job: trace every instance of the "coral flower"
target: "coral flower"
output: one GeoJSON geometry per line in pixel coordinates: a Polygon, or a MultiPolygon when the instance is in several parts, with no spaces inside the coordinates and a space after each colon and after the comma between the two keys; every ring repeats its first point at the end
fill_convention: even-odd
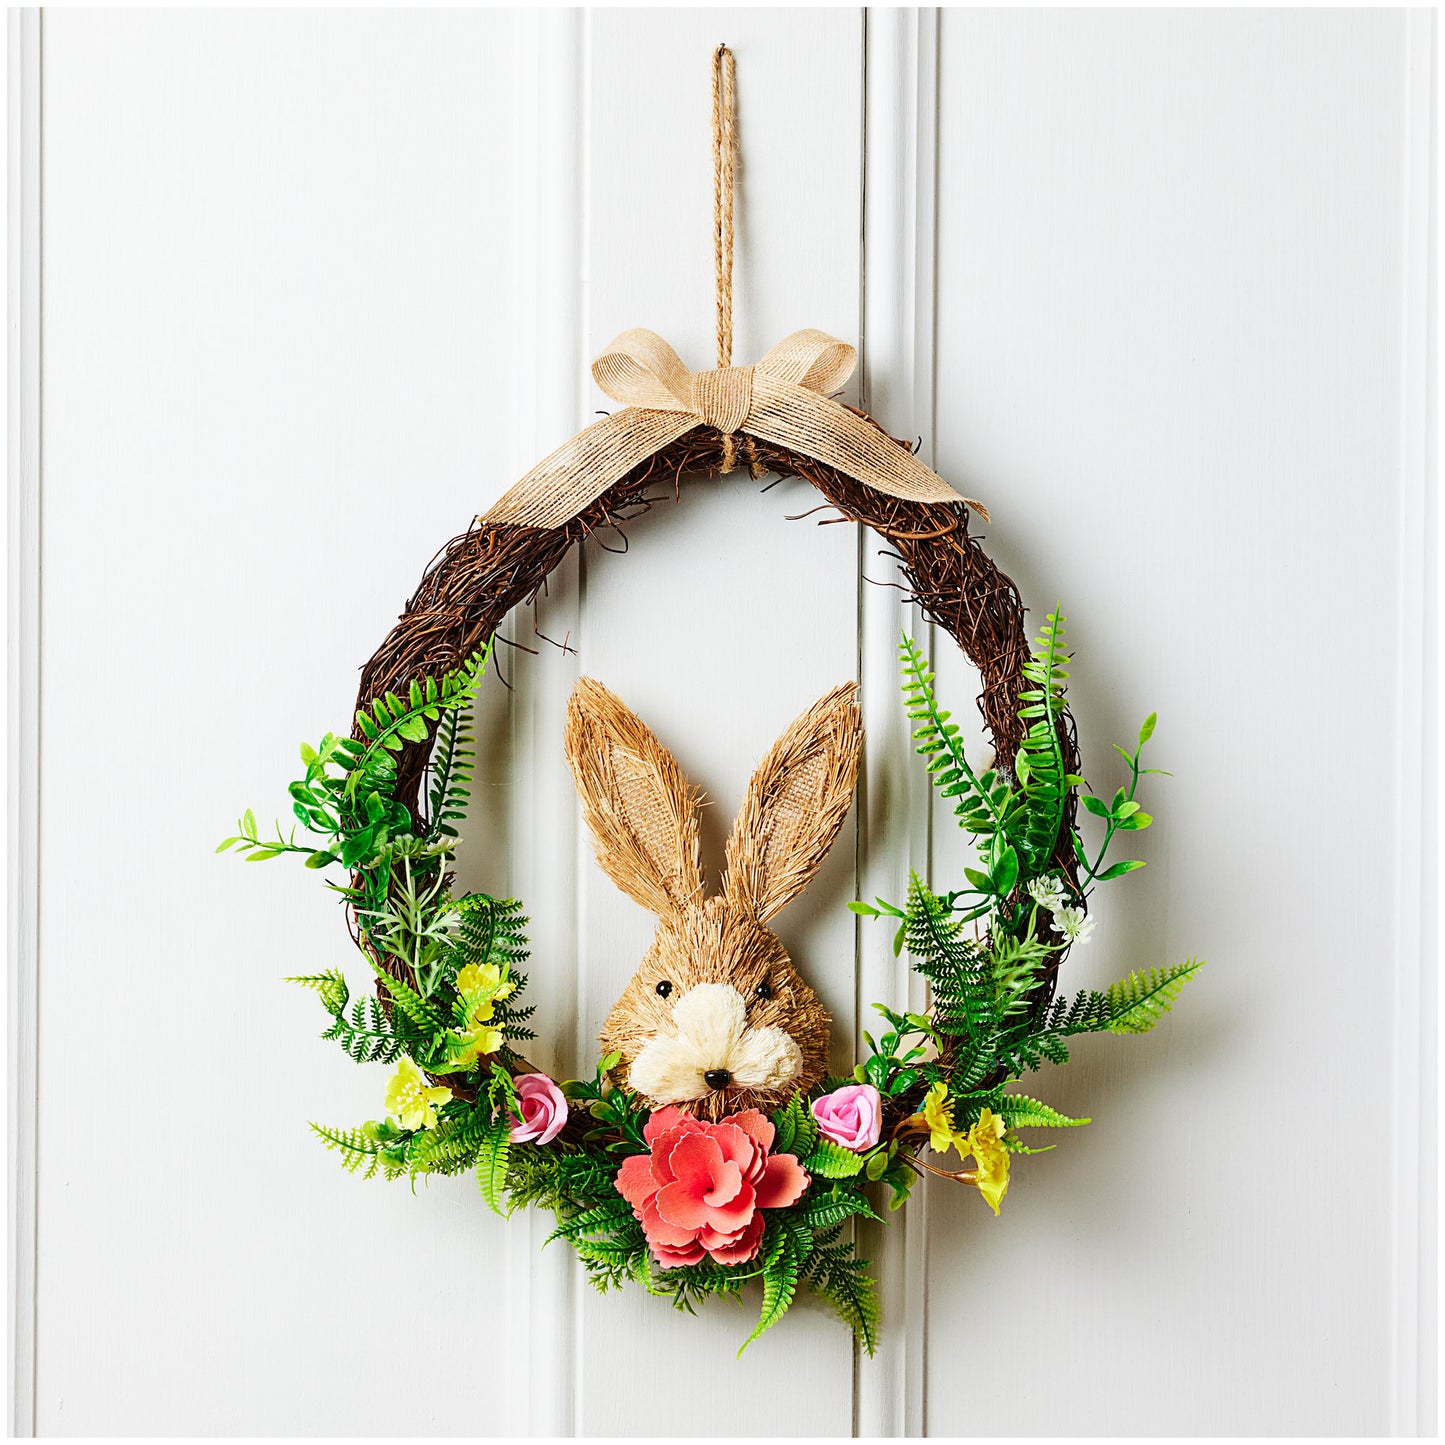
{"type": "Polygon", "coordinates": [[[792,1154],[769,1155],[776,1129],[759,1110],[749,1109],[712,1123],[697,1120],[674,1106],[655,1110],[643,1132],[651,1154],[631,1156],[622,1163],[615,1186],[632,1207],[656,1259],[665,1268],[699,1263],[706,1257],[726,1266],[749,1262],[757,1253],[764,1225],[763,1210],[786,1207],[800,1198],[811,1179],[792,1154]]]}

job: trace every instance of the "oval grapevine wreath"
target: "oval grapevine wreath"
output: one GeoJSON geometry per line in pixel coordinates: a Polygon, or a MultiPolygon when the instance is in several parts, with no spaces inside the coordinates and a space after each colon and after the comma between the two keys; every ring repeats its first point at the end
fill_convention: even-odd
{"type": "Polygon", "coordinates": [[[396,625],[364,668],[353,728],[301,749],[304,776],[290,785],[297,830],[263,837],[251,811],[222,845],[257,861],[295,853],[314,869],[336,868],[353,936],[376,987],[357,999],[340,969],[295,979],[318,994],[330,1020],[324,1033],[357,1062],[390,1067],[382,1117],[354,1128],[312,1127],[350,1170],[391,1179],[473,1171],[491,1208],[546,1207],[600,1290],[632,1280],[681,1307],[761,1281],[761,1314],[745,1345],[781,1318],[801,1286],[827,1299],[871,1354],[879,1324],[874,1286],[849,1224],[904,1205],[918,1179],[937,1176],[975,1189],[996,1215],[1033,1131],[1082,1125],[1013,1085],[1044,1062],[1063,1063],[1076,1034],[1147,1032],[1167,1010],[1199,963],[1133,973],[1107,989],[1056,998],[1056,974],[1070,947],[1088,941],[1092,890],[1144,865],[1110,858],[1116,842],[1151,824],[1138,796],[1152,715],[1122,754],[1128,779],[1110,796],[1086,794],[1069,710],[1063,616],[1051,613],[1030,646],[1018,591],[970,532],[970,504],[862,413],[828,400],[856,364],[854,349],[819,332],[797,332],[753,367],[733,367],[720,319],[718,368],[694,374],[652,332],[624,332],[593,366],[599,385],[624,404],[546,459],[431,563],[396,625]],[[698,795],[648,727],[599,683],[583,677],[569,704],[565,748],[602,871],[659,918],[655,942],[601,1028],[603,1054],[592,1078],[555,1082],[525,1060],[534,1008],[525,1004],[526,919],[518,900],[454,893],[452,868],[472,765],[470,711],[497,629],[583,538],[634,519],[694,475],[730,471],[741,458],[753,471],[805,479],[844,517],[872,528],[895,554],[911,597],[978,668],[994,764],[974,768],[915,641],[901,639],[902,699],[927,774],[977,845],[977,864],[941,893],[915,875],[904,899],[849,905],[864,918],[887,919],[932,993],[923,1014],[874,1005],[885,1022],[850,1075],[828,1076],[828,1017],[767,923],[814,875],[849,810],[859,763],[862,728],[851,682],[833,690],[789,726],[758,766],[732,831],[721,892],[706,897],[698,853],[698,795]],[[1074,823],[1078,800],[1103,823],[1098,845],[1087,849],[1074,823]]]}

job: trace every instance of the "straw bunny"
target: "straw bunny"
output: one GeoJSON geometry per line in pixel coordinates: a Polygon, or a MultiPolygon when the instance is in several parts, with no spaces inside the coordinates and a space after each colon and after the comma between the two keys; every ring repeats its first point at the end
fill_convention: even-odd
{"type": "Polygon", "coordinates": [[[567,709],[566,750],[601,868],[623,892],[659,917],[655,939],[641,966],[605,1020],[600,1037],[604,1052],[621,1054],[612,1077],[653,1106],[675,1105],[711,1121],[752,1106],[770,1112],[819,1082],[828,1070],[828,1015],[766,923],[813,878],[842,826],[856,783],[862,734],[855,684],[847,683],[826,694],[784,732],[753,775],[726,849],[727,868],[720,894],[705,897],[698,831],[701,796],[652,732],[600,683],[582,678],[567,709]]]}

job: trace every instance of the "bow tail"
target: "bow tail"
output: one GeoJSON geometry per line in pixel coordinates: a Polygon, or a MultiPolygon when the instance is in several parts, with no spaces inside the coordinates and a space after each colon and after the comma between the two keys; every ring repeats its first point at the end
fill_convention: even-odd
{"type": "Polygon", "coordinates": [[[753,403],[743,430],[757,438],[798,451],[854,477],[871,488],[911,502],[937,504],[964,502],[986,521],[990,519],[986,508],[976,500],[964,498],[916,457],[869,422],[806,387],[755,377],[753,403]]]}
{"type": "Polygon", "coordinates": [[[484,524],[556,528],[575,516],[634,467],[699,424],[698,418],[690,413],[629,407],[593,423],[543,460],[515,484],[478,520],[484,524]]]}

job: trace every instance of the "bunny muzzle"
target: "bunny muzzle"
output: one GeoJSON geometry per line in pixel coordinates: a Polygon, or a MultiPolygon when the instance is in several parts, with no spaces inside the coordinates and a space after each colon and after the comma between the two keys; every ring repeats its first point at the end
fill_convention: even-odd
{"type": "Polygon", "coordinates": [[[722,983],[697,984],[678,1000],[672,1010],[671,1033],[659,1033],[642,1046],[629,1065],[630,1085],[656,1104],[696,1105],[702,1101],[725,1112],[730,1098],[742,1093],[783,1096],[795,1086],[804,1070],[803,1052],[795,1038],[779,1026],[748,1026],[746,1001],[736,987],[722,983]]]}

